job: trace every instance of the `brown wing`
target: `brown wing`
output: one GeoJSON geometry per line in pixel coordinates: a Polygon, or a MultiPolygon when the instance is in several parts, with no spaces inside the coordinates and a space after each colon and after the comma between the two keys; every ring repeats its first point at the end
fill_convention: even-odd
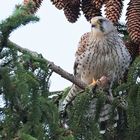
{"type": "Polygon", "coordinates": [[[84,51],[85,53],[86,48],[87,48],[90,34],[90,32],[88,32],[82,35],[78,45],[78,48],[75,55],[77,56],[75,57],[80,56],[84,51]]]}
{"type": "Polygon", "coordinates": [[[74,75],[78,74],[77,73],[77,68],[80,62],[79,63],[80,59],[80,56],[86,51],[88,44],[89,40],[90,32],[88,32],[82,35],[78,45],[78,48],[75,54],[76,58],[74,65],[74,75]]]}

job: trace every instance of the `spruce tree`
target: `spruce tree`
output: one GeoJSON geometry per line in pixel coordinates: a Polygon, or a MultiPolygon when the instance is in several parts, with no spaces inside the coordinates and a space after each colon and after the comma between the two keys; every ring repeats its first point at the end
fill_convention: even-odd
{"type": "Polygon", "coordinates": [[[59,117],[57,107],[48,97],[51,93],[49,91],[49,84],[50,86],[49,80],[53,70],[50,70],[48,64],[43,59],[42,55],[35,53],[29,53],[28,50],[20,50],[18,47],[17,49],[15,44],[8,39],[10,33],[18,28],[22,25],[26,26],[25,25],[31,22],[36,22],[40,19],[29,12],[32,6],[32,2],[27,5],[18,5],[12,15],[0,23],[0,68],[1,66],[0,73],[0,93],[4,103],[0,109],[0,139],[5,140],[57,140],[55,139],[62,140],[70,140],[70,136],[64,136],[65,130],[62,128],[60,128],[59,121],[59,117]]]}
{"type": "MultiPolygon", "coordinates": [[[[99,132],[99,127],[97,122],[101,108],[104,102],[108,101],[108,100],[104,93],[98,90],[92,91],[88,88],[76,97],[73,103],[68,106],[66,122],[70,129],[64,129],[60,123],[60,115],[58,111],[58,107],[60,100],[62,100],[68,92],[70,88],[67,88],[60,92],[53,93],[48,90],[50,85],[49,80],[53,72],[53,68],[50,67],[50,63],[44,59],[41,55],[23,48],[12,42],[8,38],[11,33],[22,25],[25,25],[31,22],[36,22],[40,19],[33,14],[39,6],[38,3],[34,3],[31,1],[24,5],[18,5],[12,15],[0,22],[0,95],[3,99],[4,104],[0,109],[0,139],[5,140],[103,140],[139,140],[140,138],[140,90],[140,58],[139,54],[134,52],[132,48],[135,50],[137,44],[129,43],[129,47],[131,52],[134,57],[125,80],[120,84],[113,87],[113,92],[115,99],[111,102],[112,106],[112,114],[110,114],[110,123],[111,123],[114,108],[118,108],[120,116],[117,129],[109,132],[106,136],[102,136],[99,132]],[[91,108],[90,107],[92,101],[96,96],[97,100],[96,113],[94,118],[87,116],[91,108]],[[37,8],[33,7],[37,4],[37,8]]],[[[123,36],[124,34],[124,40],[127,44],[127,41],[132,42],[128,36],[127,27],[119,25],[118,29],[123,36]]],[[[113,15],[108,17],[113,18],[113,15]]],[[[58,73],[63,73],[58,70],[58,73]]]]}

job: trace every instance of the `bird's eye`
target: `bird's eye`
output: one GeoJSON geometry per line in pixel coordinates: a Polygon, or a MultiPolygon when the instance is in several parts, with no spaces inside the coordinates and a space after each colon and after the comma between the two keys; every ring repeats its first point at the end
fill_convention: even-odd
{"type": "Polygon", "coordinates": [[[103,19],[99,19],[99,22],[102,23],[106,20],[103,19]]]}
{"type": "Polygon", "coordinates": [[[97,26],[94,24],[91,25],[92,29],[93,28],[97,26]]]}

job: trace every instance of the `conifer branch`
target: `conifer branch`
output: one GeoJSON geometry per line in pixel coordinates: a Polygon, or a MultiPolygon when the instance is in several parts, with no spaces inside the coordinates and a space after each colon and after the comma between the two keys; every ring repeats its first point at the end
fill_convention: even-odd
{"type": "Polygon", "coordinates": [[[0,111],[3,111],[4,109],[5,108],[0,108],[0,111]]]}
{"type": "Polygon", "coordinates": [[[30,9],[30,6],[31,8],[33,4],[31,3],[29,3],[29,4],[25,6],[23,5],[24,6],[20,5],[16,6],[16,8],[11,16],[10,16],[6,19],[0,23],[0,34],[2,35],[1,42],[2,45],[4,46],[8,45],[5,43],[7,43],[7,39],[12,31],[16,29],[22,25],[26,25],[27,24],[30,22],[35,22],[39,21],[39,18],[38,17],[34,15],[29,13],[30,9]]]}
{"type": "MultiPolygon", "coordinates": [[[[8,46],[16,48],[17,50],[23,53],[27,53],[31,55],[32,56],[34,60],[41,62],[49,66],[49,68],[53,70],[54,72],[58,74],[62,77],[68,80],[74,84],[78,86],[82,89],[84,90],[86,89],[88,85],[87,85],[83,82],[75,77],[74,75],[69,73],[64,70],[59,66],[56,65],[52,62],[44,58],[43,57],[42,55],[38,54],[38,53],[25,48],[23,48],[20,46],[16,44],[9,40],[8,42],[8,46]]],[[[111,104],[113,104],[115,100],[114,98],[110,96],[106,96],[107,102],[111,104]]],[[[118,100],[117,102],[117,106],[125,110],[127,109],[127,107],[121,104],[119,104],[118,100]]]]}
{"type": "Polygon", "coordinates": [[[72,75],[74,74],[71,74],[62,69],[61,67],[54,64],[54,62],[52,62],[44,58],[39,54],[35,52],[25,48],[23,48],[20,46],[10,41],[8,43],[10,44],[7,46],[11,46],[16,47],[16,49],[23,53],[28,53],[32,55],[34,59],[44,63],[51,69],[56,73],[60,75],[62,77],[70,81],[74,84],[75,84],[81,88],[81,89],[85,89],[86,88],[86,84],[82,82],[82,81],[78,79],[74,76],[72,75]]]}

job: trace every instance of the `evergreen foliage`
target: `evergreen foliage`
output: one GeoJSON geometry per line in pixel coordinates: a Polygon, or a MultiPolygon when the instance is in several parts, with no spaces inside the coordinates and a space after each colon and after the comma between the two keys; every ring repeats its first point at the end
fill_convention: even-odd
{"type": "MultiPolygon", "coordinates": [[[[28,11],[32,5],[30,2],[27,6],[17,6],[16,9],[11,16],[0,23],[0,95],[3,99],[4,103],[3,107],[0,108],[0,140],[70,140],[116,140],[139,140],[140,138],[140,77],[140,56],[138,56],[132,64],[130,68],[127,76],[127,80],[118,85],[114,85],[113,92],[115,99],[112,104],[112,112],[110,115],[110,123],[111,123],[113,116],[114,109],[117,107],[119,112],[119,117],[118,128],[114,131],[108,132],[106,136],[102,136],[99,132],[98,120],[100,111],[104,103],[107,99],[105,94],[103,91],[97,90],[94,92],[88,89],[79,94],[68,108],[68,114],[67,123],[70,129],[66,130],[60,126],[60,122],[58,110],[59,99],[64,97],[68,92],[70,88],[66,88],[61,94],[62,97],[53,98],[49,98],[52,94],[49,90],[49,80],[52,74],[52,70],[49,69],[47,62],[43,59],[41,55],[36,54],[32,54],[27,51],[21,51],[20,49],[16,48],[15,44],[10,42],[8,38],[11,32],[19,27],[28,23],[32,21],[37,21],[40,19],[33,15],[28,11]],[[95,97],[97,100],[96,112],[94,117],[86,115],[90,112],[90,105],[95,97]]],[[[120,27],[117,28],[122,31],[121,34],[127,33],[125,27],[120,27]]],[[[55,95],[60,93],[56,91],[55,95]]]]}
{"type": "Polygon", "coordinates": [[[99,95],[101,95],[98,99],[96,110],[97,110],[96,116],[89,116],[87,115],[90,110],[89,108],[93,98],[92,93],[93,92],[87,91],[83,93],[78,97],[75,99],[74,104],[71,108],[69,113],[70,119],[69,125],[74,134],[76,140],[101,140],[102,138],[103,137],[99,134],[99,130],[97,121],[99,116],[100,108],[103,102],[104,102],[104,97],[103,99],[101,94],[99,95]]]}
{"type": "Polygon", "coordinates": [[[133,63],[129,71],[128,80],[128,82],[132,85],[129,88],[128,100],[128,108],[127,112],[128,124],[128,129],[129,133],[127,137],[128,140],[135,139],[135,140],[139,140],[140,138],[140,132],[139,134],[140,130],[140,83],[139,79],[140,75],[140,57],[137,57],[135,61],[133,63]]]}
{"type": "MultiPolygon", "coordinates": [[[[112,112],[117,106],[119,113],[119,117],[118,126],[116,130],[112,133],[108,132],[106,136],[101,136],[99,133],[99,127],[97,122],[99,115],[98,117],[101,108],[106,99],[105,93],[101,92],[97,90],[96,93],[91,92],[87,91],[78,95],[74,101],[70,106],[68,110],[68,115],[69,117],[68,124],[73,132],[73,134],[76,140],[100,140],[104,139],[111,140],[139,140],[140,138],[140,133],[139,135],[140,129],[140,98],[140,67],[140,57],[136,57],[138,58],[132,64],[128,73],[128,77],[127,82],[122,83],[118,86],[114,86],[113,91],[115,98],[112,105],[112,112]],[[91,117],[87,117],[88,112],[89,114],[90,105],[92,101],[94,98],[98,98],[96,109],[96,113],[95,118],[91,117]],[[124,108],[120,108],[120,104],[125,107],[124,108]]],[[[110,121],[111,121],[113,117],[111,113],[110,116],[110,121]]]]}
{"type": "Polygon", "coordinates": [[[16,29],[22,25],[25,25],[32,21],[32,22],[35,21],[39,21],[39,18],[31,14],[29,14],[30,8],[32,7],[32,3],[30,3],[26,6],[17,5],[15,10],[11,16],[10,16],[5,20],[1,22],[0,27],[1,34],[3,37],[1,41],[1,42],[5,44],[2,44],[2,46],[6,45],[7,41],[6,40],[9,36],[12,31],[16,29]]]}
{"type": "Polygon", "coordinates": [[[14,12],[12,16],[1,22],[0,27],[1,34],[0,35],[0,60],[1,58],[0,67],[1,67],[0,72],[0,92],[2,99],[3,97],[4,104],[2,108],[0,108],[0,139],[5,140],[50,140],[48,139],[57,140],[55,139],[62,140],[69,140],[70,138],[65,139],[63,136],[63,129],[59,128],[59,117],[57,109],[53,102],[48,99],[49,91],[49,79],[52,73],[52,72],[48,67],[47,63],[42,60],[42,56],[37,54],[31,54],[25,51],[21,51],[16,48],[14,43],[10,43],[8,40],[9,34],[14,30],[22,25],[26,25],[28,23],[32,21],[38,21],[38,18],[33,15],[29,15],[27,9],[28,11],[28,4],[27,7],[23,6],[18,6],[14,12]]]}

